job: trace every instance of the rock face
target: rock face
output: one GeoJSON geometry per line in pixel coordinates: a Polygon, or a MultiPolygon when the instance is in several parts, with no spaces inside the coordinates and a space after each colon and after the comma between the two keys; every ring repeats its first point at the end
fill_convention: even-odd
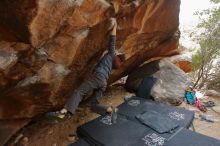
{"type": "Polygon", "coordinates": [[[148,64],[145,64],[134,71],[129,75],[127,80],[126,83],[126,87],[129,91],[133,91],[133,92],[137,91],[138,88],[144,76],[152,76],[157,79],[156,83],[155,84],[151,90],[151,94],[153,98],[157,101],[158,101],[170,104],[175,104],[181,101],[182,98],[184,98],[185,91],[185,87],[187,82],[187,75],[181,70],[169,61],[165,59],[161,60],[160,60],[152,62],[148,64]]]}
{"type": "Polygon", "coordinates": [[[170,57],[169,56],[169,60],[185,72],[188,73],[192,71],[192,53],[186,51],[188,50],[184,47],[183,46],[179,46],[179,49],[182,50],[181,54],[170,57]]]}
{"type": "Polygon", "coordinates": [[[59,108],[63,105],[65,101],[78,86],[91,75],[92,71],[102,55],[107,50],[109,17],[116,17],[118,22],[117,49],[126,55],[126,61],[119,70],[115,70],[110,78],[109,83],[111,83],[126,75],[145,61],[174,55],[179,53],[178,47],[179,33],[178,29],[179,21],[179,12],[180,0],[138,0],[134,1],[126,0],[52,0],[1,0],[0,3],[0,62],[0,119],[29,118],[47,111],[59,108]]]}
{"type": "Polygon", "coordinates": [[[185,72],[187,73],[192,72],[192,68],[191,64],[192,62],[184,60],[181,61],[180,59],[179,61],[175,62],[176,67],[177,66],[185,72]]]}

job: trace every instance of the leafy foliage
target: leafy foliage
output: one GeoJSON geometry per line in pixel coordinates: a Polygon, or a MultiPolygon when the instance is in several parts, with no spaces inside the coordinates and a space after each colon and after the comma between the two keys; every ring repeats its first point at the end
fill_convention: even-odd
{"type": "MultiPolygon", "coordinates": [[[[216,82],[216,81],[220,82],[220,71],[216,69],[217,64],[220,54],[220,0],[211,0],[215,6],[214,8],[201,11],[196,13],[200,18],[201,19],[201,23],[197,26],[202,32],[200,34],[196,39],[200,46],[199,50],[193,55],[192,59],[192,63],[194,71],[197,73],[197,79],[195,83],[195,87],[197,84],[200,88],[204,86],[205,84],[210,85],[210,88],[215,87],[216,87],[214,81],[216,82]]],[[[218,85],[217,84],[218,88],[220,88],[218,85]]]]}

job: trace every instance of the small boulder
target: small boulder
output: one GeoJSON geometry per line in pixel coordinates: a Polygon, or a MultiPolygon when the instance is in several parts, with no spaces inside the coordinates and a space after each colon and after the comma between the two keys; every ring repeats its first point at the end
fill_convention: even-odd
{"type": "Polygon", "coordinates": [[[154,85],[151,90],[151,96],[157,101],[163,102],[164,103],[175,104],[175,105],[180,103],[182,98],[184,98],[185,92],[185,88],[187,81],[187,75],[182,70],[177,67],[172,63],[165,59],[157,61],[155,61],[148,64],[145,64],[134,71],[129,75],[126,84],[126,88],[130,91],[137,91],[138,88],[143,78],[144,77],[148,76],[152,76],[157,79],[156,83],[154,85]]]}
{"type": "Polygon", "coordinates": [[[181,46],[179,46],[179,49],[183,51],[179,54],[168,58],[166,58],[180,68],[182,70],[187,73],[192,72],[192,56],[191,52],[188,51],[185,47],[181,46]]]}

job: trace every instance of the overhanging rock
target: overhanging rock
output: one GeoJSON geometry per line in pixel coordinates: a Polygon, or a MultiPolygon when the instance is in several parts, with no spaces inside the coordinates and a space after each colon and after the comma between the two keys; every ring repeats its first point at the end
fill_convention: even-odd
{"type": "Polygon", "coordinates": [[[158,57],[172,56],[179,53],[178,47],[179,33],[178,29],[179,21],[179,12],[180,0],[138,0],[134,1],[126,0],[117,0],[113,1],[107,0],[77,0],[73,1],[67,0],[1,0],[0,5],[0,30],[4,30],[4,34],[8,33],[13,36],[5,38],[1,34],[0,46],[0,50],[12,50],[7,56],[3,56],[5,61],[9,55],[15,53],[16,57],[11,60],[6,67],[0,70],[0,88],[1,92],[0,105],[0,119],[29,118],[48,111],[60,108],[75,89],[85,80],[91,75],[93,69],[100,59],[102,55],[107,49],[109,18],[115,16],[118,22],[117,45],[117,49],[126,55],[126,60],[120,69],[114,71],[109,81],[111,83],[130,73],[135,68],[145,61],[158,57]]]}

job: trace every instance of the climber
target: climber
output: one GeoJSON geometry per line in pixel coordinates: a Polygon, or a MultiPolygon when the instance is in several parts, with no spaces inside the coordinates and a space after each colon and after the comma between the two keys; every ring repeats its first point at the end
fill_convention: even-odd
{"type": "Polygon", "coordinates": [[[111,31],[109,44],[109,48],[108,52],[101,60],[96,66],[96,67],[92,76],[90,79],[81,84],[79,88],[75,90],[71,97],[68,99],[63,109],[60,110],[57,117],[62,118],[69,112],[69,113],[74,114],[76,109],[84,96],[91,91],[93,91],[93,95],[91,103],[91,110],[101,115],[108,113],[112,113],[113,109],[112,107],[108,107],[100,104],[98,100],[102,97],[102,94],[105,90],[107,85],[107,81],[112,70],[112,66],[114,68],[119,68],[120,64],[125,60],[125,58],[124,54],[116,54],[115,46],[116,44],[116,32],[117,24],[115,19],[111,17],[111,24],[112,24],[110,28],[111,31]]]}

